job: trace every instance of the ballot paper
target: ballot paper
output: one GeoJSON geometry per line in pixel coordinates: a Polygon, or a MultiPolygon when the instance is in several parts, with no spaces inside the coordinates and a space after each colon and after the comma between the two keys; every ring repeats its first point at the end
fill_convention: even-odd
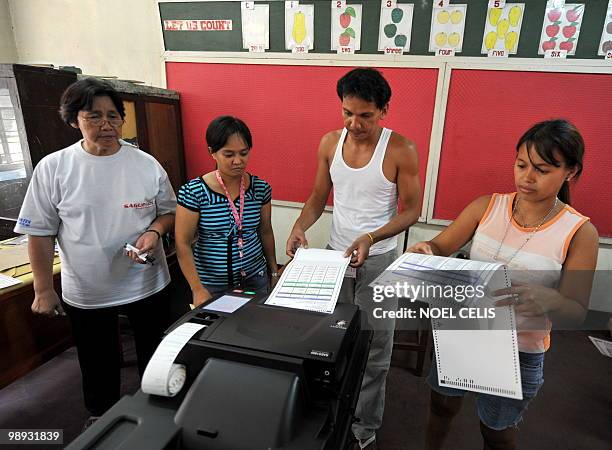
{"type": "Polygon", "coordinates": [[[589,337],[589,338],[602,355],[609,357],[612,357],[612,341],[609,341],[594,337],[590,336],[589,337]]]}
{"type": "Polygon", "coordinates": [[[273,291],[264,304],[327,313],[333,313],[340,291],[345,272],[351,259],[343,257],[343,252],[339,251],[322,249],[309,249],[299,248],[296,252],[294,258],[284,271],[273,291]]]}
{"type": "Polygon", "coordinates": [[[234,312],[246,304],[252,297],[242,297],[230,295],[225,295],[221,297],[203,307],[204,310],[216,311],[219,312],[232,313],[234,312]]]}
{"type": "Polygon", "coordinates": [[[188,323],[181,324],[181,325],[168,334],[159,345],[148,364],[143,375],[141,387],[144,393],[168,397],[172,397],[180,391],[184,384],[186,377],[186,370],[185,366],[173,363],[177,356],[194,334],[206,326],[202,324],[188,323]]]}
{"type": "Polygon", "coordinates": [[[499,298],[493,299],[489,294],[494,291],[509,286],[509,282],[506,269],[502,264],[476,261],[412,253],[405,253],[397,259],[370,284],[371,287],[380,286],[393,286],[406,284],[411,288],[407,290],[408,297],[430,304],[432,306],[492,306],[499,298]],[[474,288],[468,290],[474,295],[464,295],[468,285],[474,288]],[[478,295],[481,291],[485,295],[478,295]]]}
{"type": "Polygon", "coordinates": [[[1,243],[1,245],[8,245],[13,246],[18,245],[27,244],[28,240],[28,235],[22,235],[6,240],[1,243]]]}
{"type": "Polygon", "coordinates": [[[20,245],[18,246],[13,246],[0,248],[0,271],[2,271],[30,263],[29,262],[28,250],[27,245],[20,245]]]}
{"type": "Polygon", "coordinates": [[[396,260],[378,277],[369,285],[380,290],[385,286],[400,286],[399,293],[408,293],[410,298],[428,303],[432,326],[439,384],[443,386],[517,399],[522,399],[521,379],[514,308],[510,306],[496,307],[495,302],[503,298],[490,295],[496,290],[511,286],[507,268],[501,264],[410,253],[406,253],[396,260]],[[470,296],[464,295],[469,291],[475,294],[470,296]],[[478,312],[472,317],[469,313],[478,312]]]}
{"type": "Polygon", "coordinates": [[[22,281],[18,279],[14,278],[4,275],[0,274],[0,289],[1,289],[15,285],[22,283],[22,281]]]}

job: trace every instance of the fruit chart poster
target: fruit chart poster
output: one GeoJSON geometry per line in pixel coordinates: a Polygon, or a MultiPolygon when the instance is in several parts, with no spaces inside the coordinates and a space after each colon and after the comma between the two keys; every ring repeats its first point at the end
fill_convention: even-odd
{"type": "Polygon", "coordinates": [[[387,48],[402,48],[404,52],[409,52],[410,48],[411,34],[414,4],[398,4],[393,8],[386,8],[381,2],[381,10],[379,31],[378,50],[383,51],[387,48]]]}
{"type": "Polygon", "coordinates": [[[339,8],[336,5],[342,2],[331,2],[331,50],[337,50],[339,46],[348,47],[352,47],[356,51],[360,50],[361,35],[362,5],[358,4],[345,4],[339,8]]]}
{"type": "Polygon", "coordinates": [[[585,8],[585,4],[566,4],[563,6],[555,7],[555,1],[548,1],[545,13],[538,54],[542,55],[549,50],[566,50],[568,55],[574,55],[575,53],[585,8]]]}
{"type": "Polygon", "coordinates": [[[285,9],[285,47],[288,51],[298,47],[310,50],[314,50],[314,5],[297,5],[285,9]]]}
{"type": "Polygon", "coordinates": [[[505,50],[510,54],[516,54],[519,40],[521,27],[523,19],[524,7],[523,3],[506,4],[503,8],[488,8],[481,52],[486,55],[490,50],[505,50]]]}
{"type": "Polygon", "coordinates": [[[432,13],[431,27],[429,47],[429,52],[434,52],[439,49],[451,49],[457,52],[461,52],[464,37],[465,19],[467,8],[467,4],[450,4],[446,7],[438,8],[433,8],[432,13]]]}
{"type": "Polygon", "coordinates": [[[269,5],[255,4],[252,2],[241,2],[241,12],[242,32],[243,48],[247,49],[251,46],[260,46],[264,49],[269,49],[269,5]]]}
{"type": "Polygon", "coordinates": [[[598,55],[605,56],[607,52],[612,51],[612,0],[608,4],[606,18],[604,22],[604,27],[598,50],[598,55]]]}

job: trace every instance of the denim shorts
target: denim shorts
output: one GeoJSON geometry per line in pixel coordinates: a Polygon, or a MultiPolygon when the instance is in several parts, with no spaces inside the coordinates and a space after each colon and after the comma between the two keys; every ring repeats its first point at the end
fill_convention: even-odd
{"type": "MultiPolygon", "coordinates": [[[[519,352],[520,369],[522,386],[523,400],[514,399],[475,392],[478,413],[480,420],[488,427],[495,430],[501,430],[517,425],[522,420],[522,415],[530,402],[536,395],[544,381],[543,374],[544,353],[529,353],[519,352]]],[[[467,391],[439,385],[435,357],[426,382],[439,394],[455,397],[463,397],[467,391]]]]}
{"type": "MultiPolygon", "coordinates": [[[[269,283],[268,282],[268,275],[267,270],[263,270],[254,274],[246,279],[245,280],[244,291],[252,291],[258,294],[264,294],[268,292],[269,283]]],[[[227,285],[205,285],[206,289],[213,295],[219,294],[234,289],[234,288],[227,285]]]]}

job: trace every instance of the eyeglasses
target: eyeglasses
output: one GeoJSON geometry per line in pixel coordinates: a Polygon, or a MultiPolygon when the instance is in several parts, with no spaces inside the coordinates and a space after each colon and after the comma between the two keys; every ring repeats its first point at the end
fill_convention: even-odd
{"type": "Polygon", "coordinates": [[[123,125],[124,119],[117,117],[106,118],[96,117],[91,118],[89,117],[80,117],[85,121],[94,126],[101,127],[104,123],[108,123],[111,127],[117,128],[123,125]]]}

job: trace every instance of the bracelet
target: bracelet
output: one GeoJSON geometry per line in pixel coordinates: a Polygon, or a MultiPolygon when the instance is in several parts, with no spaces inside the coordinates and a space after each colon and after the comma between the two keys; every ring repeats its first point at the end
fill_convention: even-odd
{"type": "Polygon", "coordinates": [[[271,272],[270,275],[273,278],[277,278],[279,276],[278,272],[271,272]]]}
{"type": "Polygon", "coordinates": [[[162,237],[161,235],[157,230],[153,229],[147,229],[141,234],[144,234],[148,232],[152,232],[156,234],[158,237],[158,239],[161,239],[162,237]]]}
{"type": "Polygon", "coordinates": [[[370,239],[371,241],[371,245],[375,244],[374,243],[374,239],[371,233],[367,233],[367,235],[370,239]]]}

